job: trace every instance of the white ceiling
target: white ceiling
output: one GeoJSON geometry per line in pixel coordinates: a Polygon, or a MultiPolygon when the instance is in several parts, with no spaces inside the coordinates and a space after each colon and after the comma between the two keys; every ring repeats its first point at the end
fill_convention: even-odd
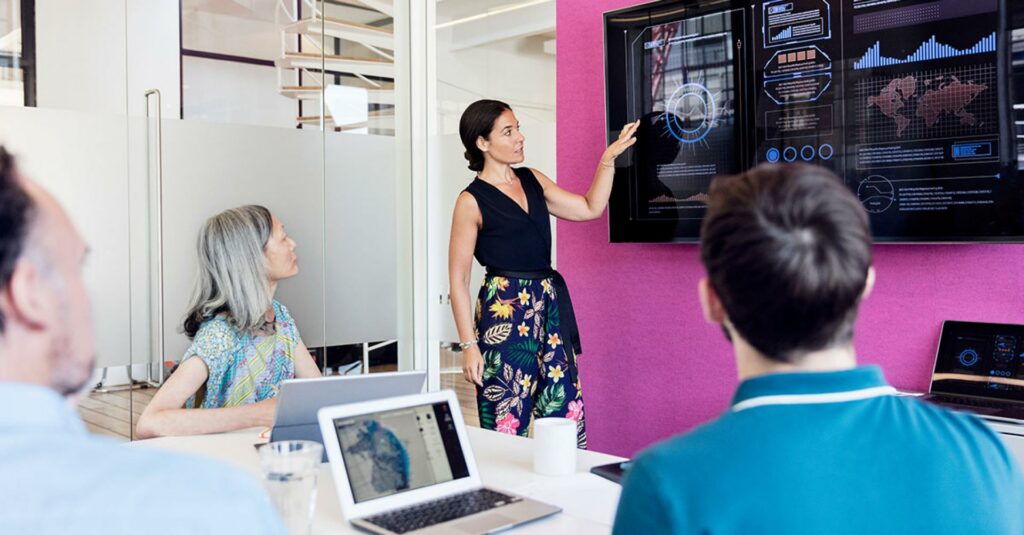
{"type": "MultiPolygon", "coordinates": [[[[284,11],[280,9],[278,0],[182,0],[182,12],[187,15],[192,12],[203,12],[239,18],[269,22],[282,22],[286,17],[284,11]]],[[[327,16],[364,24],[379,24],[389,22],[391,18],[364,6],[356,0],[317,0],[317,5],[322,6],[327,16]]],[[[306,17],[311,10],[304,0],[299,0],[306,17]]],[[[282,1],[291,11],[293,4],[293,0],[282,1]]]]}

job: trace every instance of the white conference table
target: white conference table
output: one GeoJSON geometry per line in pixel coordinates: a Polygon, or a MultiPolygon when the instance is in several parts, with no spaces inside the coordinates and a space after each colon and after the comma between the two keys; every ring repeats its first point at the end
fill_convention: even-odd
{"type": "MultiPolygon", "coordinates": [[[[485,485],[527,496],[562,507],[563,513],[515,528],[515,533],[562,533],[569,534],[610,532],[621,486],[589,473],[590,467],[626,460],[620,457],[583,450],[577,451],[577,473],[567,476],[554,477],[538,475],[532,469],[534,442],[530,439],[506,435],[477,428],[468,428],[469,438],[482,480],[485,485]]],[[[208,457],[230,463],[260,478],[259,456],[253,444],[267,441],[260,437],[260,428],[229,433],[181,437],[168,437],[130,442],[131,447],[152,447],[208,457]]],[[[318,483],[318,494],[312,533],[358,533],[342,516],[330,468],[326,462],[321,468],[318,483]]]]}

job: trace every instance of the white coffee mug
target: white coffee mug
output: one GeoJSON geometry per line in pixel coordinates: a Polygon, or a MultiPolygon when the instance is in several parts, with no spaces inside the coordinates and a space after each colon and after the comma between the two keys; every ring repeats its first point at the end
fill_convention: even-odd
{"type": "Polygon", "coordinates": [[[536,419],[533,424],[534,454],[534,468],[535,472],[542,475],[555,476],[572,474],[576,471],[577,437],[577,426],[575,421],[562,417],[548,417],[536,419]]]}

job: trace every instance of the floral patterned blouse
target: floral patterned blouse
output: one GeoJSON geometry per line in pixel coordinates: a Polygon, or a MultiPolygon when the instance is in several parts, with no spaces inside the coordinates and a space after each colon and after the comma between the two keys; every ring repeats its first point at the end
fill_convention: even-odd
{"type": "MultiPolygon", "coordinates": [[[[294,355],[301,342],[296,325],[285,306],[274,299],[272,303],[275,315],[275,332],[267,335],[258,335],[240,331],[234,327],[221,315],[211,318],[201,325],[183,359],[195,357],[202,358],[209,372],[205,393],[200,395],[199,407],[206,408],[230,407],[259,402],[276,396],[281,382],[295,377],[294,355]]],[[[186,402],[187,409],[196,406],[196,395],[186,402]]]]}

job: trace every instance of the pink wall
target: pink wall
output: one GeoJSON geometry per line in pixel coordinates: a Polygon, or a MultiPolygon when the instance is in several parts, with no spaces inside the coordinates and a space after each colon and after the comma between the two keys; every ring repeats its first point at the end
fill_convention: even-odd
{"type": "MultiPolygon", "coordinates": [[[[606,217],[589,223],[558,222],[558,263],[568,281],[579,320],[584,351],[580,361],[591,449],[630,456],[646,445],[709,420],[726,408],[737,383],[731,349],[718,328],[703,322],[696,296],[696,285],[703,273],[696,246],[608,244],[606,217]]],[[[874,294],[863,305],[855,342],[862,362],[881,364],[890,382],[900,388],[926,390],[941,321],[947,319],[1024,323],[1023,245],[906,246],[881,245],[874,250],[878,281],[874,294]]],[[[635,0],[557,0],[557,70],[558,178],[561,186],[580,192],[586,191],[605,144],[602,12],[642,3],[635,0]]]]}

